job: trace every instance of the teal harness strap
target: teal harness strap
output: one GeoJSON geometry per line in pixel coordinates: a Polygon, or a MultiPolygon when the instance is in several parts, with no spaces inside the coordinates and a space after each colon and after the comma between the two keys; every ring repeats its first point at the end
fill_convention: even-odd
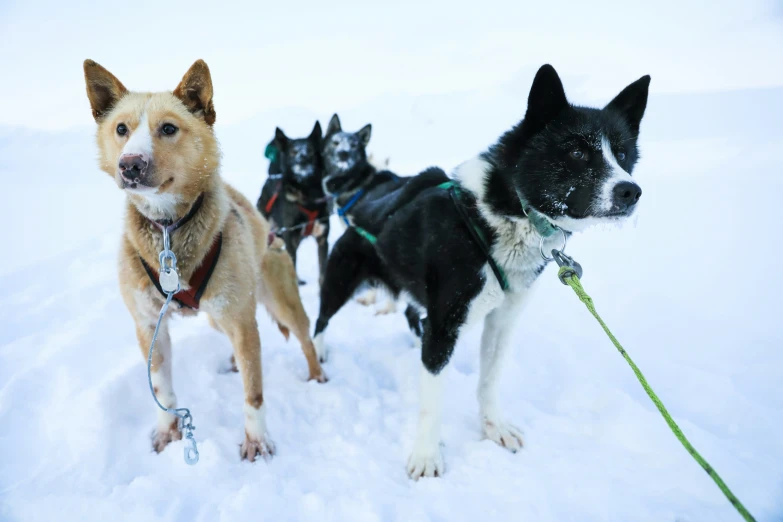
{"type": "Polygon", "coordinates": [[[369,242],[374,245],[377,241],[377,237],[363,228],[355,225],[351,225],[359,235],[366,239],[369,242]]]}
{"type": "Polygon", "coordinates": [[[525,215],[536,230],[543,238],[547,238],[558,232],[558,227],[555,225],[540,212],[533,208],[527,200],[522,195],[520,191],[516,188],[517,195],[525,215]]]}
{"type": "MultiPolygon", "coordinates": [[[[448,191],[456,209],[465,223],[475,242],[480,247],[486,258],[489,265],[503,290],[508,290],[510,286],[505,273],[491,255],[490,247],[490,243],[486,238],[483,231],[470,216],[461,201],[461,192],[458,182],[452,180],[437,185],[436,188],[448,191]]],[[[360,198],[355,196],[345,207],[341,208],[338,212],[340,216],[349,227],[354,229],[358,234],[373,245],[377,243],[377,237],[365,229],[355,224],[353,224],[348,220],[346,211],[360,198]]]]}
{"type": "Polygon", "coordinates": [[[486,258],[488,263],[500,285],[503,290],[508,290],[510,286],[505,273],[491,255],[490,245],[481,229],[470,216],[461,201],[461,192],[459,184],[455,181],[448,181],[438,185],[437,188],[448,190],[455,207],[463,220],[477,245],[480,247],[486,258]]]}

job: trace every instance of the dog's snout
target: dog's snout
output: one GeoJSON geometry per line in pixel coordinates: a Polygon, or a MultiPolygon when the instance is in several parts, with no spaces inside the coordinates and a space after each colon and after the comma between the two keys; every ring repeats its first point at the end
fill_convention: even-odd
{"type": "Polygon", "coordinates": [[[621,210],[626,210],[632,207],[637,203],[641,196],[642,192],[641,188],[635,183],[628,181],[622,181],[615,186],[613,190],[613,204],[621,210]]]}
{"type": "Polygon", "coordinates": [[[337,156],[340,161],[344,161],[348,160],[349,156],[349,152],[347,151],[339,151],[337,154],[337,156]]]}
{"type": "Polygon", "coordinates": [[[147,158],[142,154],[124,154],[120,157],[119,164],[120,173],[122,177],[131,182],[136,181],[143,177],[146,173],[148,165],[147,158]]]}

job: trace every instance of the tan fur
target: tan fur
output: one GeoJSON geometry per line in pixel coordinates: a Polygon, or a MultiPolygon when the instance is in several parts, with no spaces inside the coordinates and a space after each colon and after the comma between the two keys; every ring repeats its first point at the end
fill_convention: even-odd
{"type": "MultiPolygon", "coordinates": [[[[309,378],[324,382],[325,378],[308,333],[309,321],[301,302],[291,257],[276,243],[267,248],[269,225],[243,195],[222,180],[219,174],[220,151],[212,129],[215,118],[211,81],[207,65],[201,59],[193,65],[173,92],[151,93],[129,92],[109,71],[88,59],[84,65],[88,97],[98,126],[97,139],[101,169],[113,177],[121,189],[124,185],[117,166],[124,147],[146,115],[153,146],[147,193],[128,190],[126,217],[119,262],[121,295],[135,321],[139,345],[145,359],[163,298],[152,283],[139,260],[139,255],[152,267],[158,267],[158,255],[162,248],[162,234],[149,220],[176,219],[186,215],[200,195],[204,195],[202,206],[192,219],[173,233],[171,240],[183,288],[205,257],[218,233],[223,232],[223,242],[220,257],[201,301],[201,309],[209,314],[210,323],[229,337],[234,348],[234,359],[242,377],[246,404],[255,410],[246,413],[246,438],[241,451],[242,457],[254,460],[256,454],[270,454],[273,447],[264,434],[262,378],[260,340],[256,319],[256,303],[262,302],[284,333],[290,330],[300,342],[308,364],[309,378]],[[164,135],[159,131],[166,122],[180,129],[173,135],[164,135]],[[124,137],[115,132],[120,122],[130,130],[124,137]]],[[[176,402],[170,380],[170,340],[164,323],[152,363],[153,376],[169,393],[169,397],[158,397],[165,406],[170,407],[176,402]]],[[[158,433],[154,438],[154,450],[159,451],[180,436],[170,416],[162,413],[158,422],[158,433]]],[[[173,301],[169,313],[194,314],[173,301]]]]}

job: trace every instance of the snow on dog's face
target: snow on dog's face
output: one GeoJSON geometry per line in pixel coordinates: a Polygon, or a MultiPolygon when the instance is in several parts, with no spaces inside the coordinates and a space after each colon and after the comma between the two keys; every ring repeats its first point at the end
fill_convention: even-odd
{"type": "Polygon", "coordinates": [[[650,77],[645,76],[628,86],[603,109],[585,108],[569,104],[557,73],[551,66],[545,65],[538,71],[529,95],[527,112],[523,121],[503,137],[494,151],[511,170],[512,183],[519,192],[534,208],[548,216],[554,223],[569,231],[581,230],[590,224],[620,220],[632,215],[641,196],[641,188],[630,176],[639,156],[637,145],[640,123],[646,107],[650,77]]]}
{"type": "Polygon", "coordinates": [[[274,143],[280,154],[280,166],[286,186],[301,193],[302,197],[306,199],[314,199],[324,196],[321,189],[322,165],[320,150],[322,133],[320,123],[317,121],[311,133],[307,138],[295,139],[289,139],[280,128],[276,128],[274,143]]]}
{"type": "Polygon", "coordinates": [[[325,193],[338,194],[354,189],[364,183],[363,169],[367,164],[366,148],[371,136],[371,125],[367,124],[357,132],[353,133],[342,131],[339,118],[336,113],[331,119],[324,139],[322,151],[326,175],[323,181],[325,193]]]}
{"type": "Polygon", "coordinates": [[[216,118],[212,98],[212,84],[208,66],[201,60],[194,63],[173,92],[139,93],[128,91],[120,81],[100,65],[90,60],[85,60],[84,68],[87,91],[95,120],[98,124],[97,139],[100,152],[100,168],[115,178],[118,186],[125,191],[137,206],[146,208],[160,217],[170,217],[178,203],[192,201],[198,197],[219,165],[219,149],[211,127],[216,118]]]}

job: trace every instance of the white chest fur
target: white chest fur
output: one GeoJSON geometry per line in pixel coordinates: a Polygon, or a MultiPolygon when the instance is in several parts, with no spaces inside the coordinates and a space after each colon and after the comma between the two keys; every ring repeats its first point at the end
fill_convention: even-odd
{"type": "MultiPolygon", "coordinates": [[[[478,208],[482,216],[495,231],[497,239],[490,252],[494,260],[504,271],[510,288],[504,293],[488,263],[483,269],[486,282],[480,293],[471,304],[468,315],[467,324],[483,319],[490,311],[502,305],[507,298],[519,298],[528,293],[546,264],[540,253],[540,237],[527,220],[496,215],[487,205],[482,202],[484,191],[484,179],[490,164],[480,158],[475,158],[458,166],[454,173],[456,178],[460,180],[463,187],[473,192],[478,198],[478,208]]],[[[544,248],[551,248],[548,240],[544,248]]]]}

